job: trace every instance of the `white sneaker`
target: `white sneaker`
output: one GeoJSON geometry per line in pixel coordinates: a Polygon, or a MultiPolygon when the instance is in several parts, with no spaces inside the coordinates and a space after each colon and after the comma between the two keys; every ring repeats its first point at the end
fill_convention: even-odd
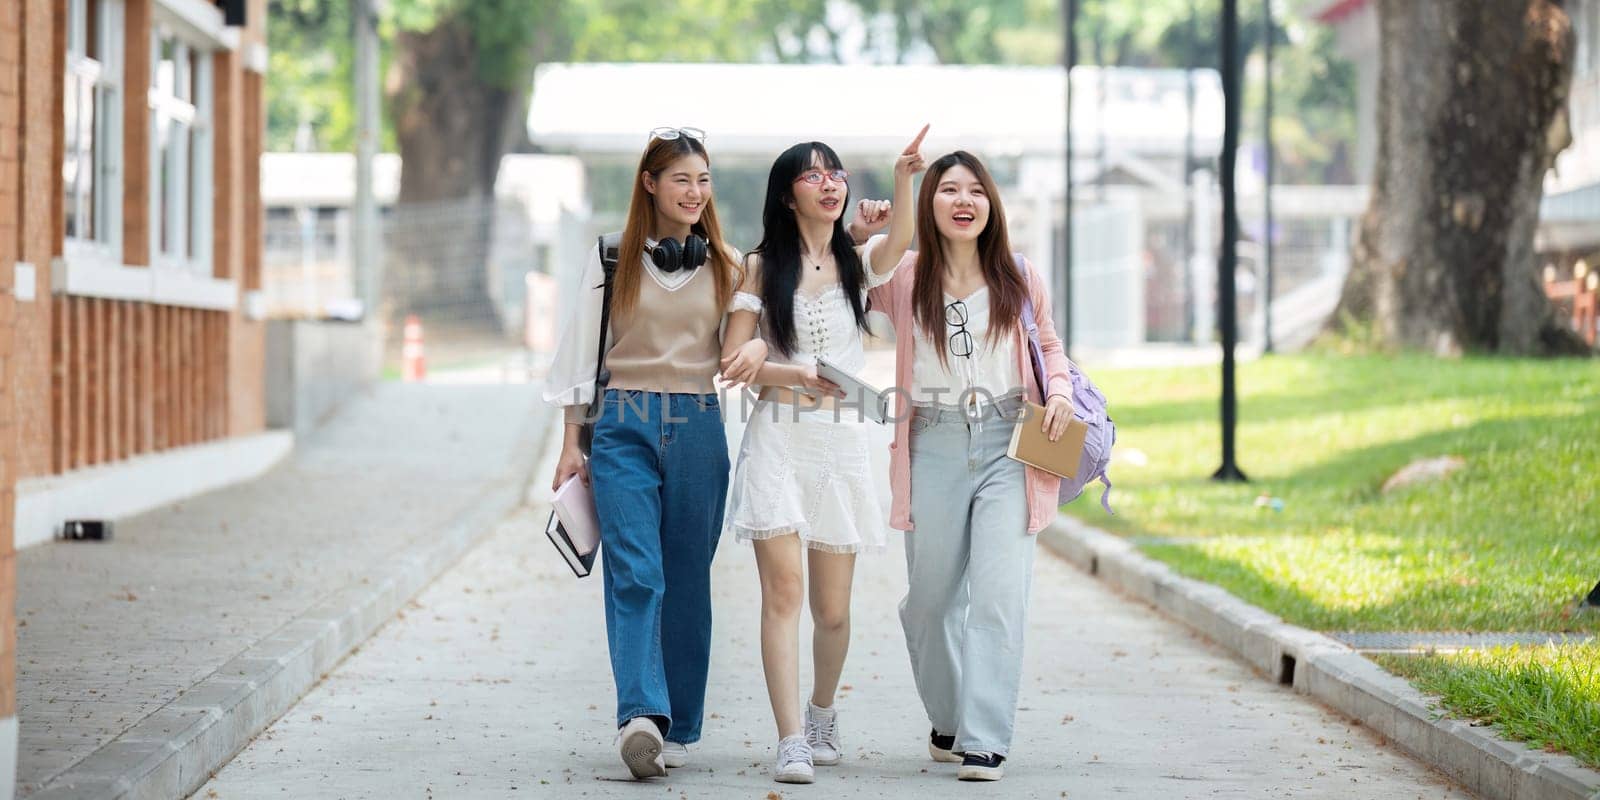
{"type": "Polygon", "coordinates": [[[774,770],[774,780],[779,783],[809,784],[814,781],[814,772],[811,748],[807,742],[805,736],[796,734],[785,738],[779,741],[777,758],[774,770]]]}
{"type": "Polygon", "coordinates": [[[822,708],[808,702],[805,723],[807,743],[812,747],[813,764],[829,766],[838,764],[841,758],[841,743],[837,725],[838,714],[836,708],[822,708]]]}
{"type": "Polygon", "coordinates": [[[666,768],[662,758],[663,739],[655,722],[647,717],[635,717],[627,722],[618,733],[617,742],[622,760],[635,779],[666,776],[666,768]]]}
{"type": "Polygon", "coordinates": [[[930,730],[928,752],[934,761],[942,763],[959,763],[963,762],[963,757],[954,752],[955,736],[940,734],[935,730],[930,730]]]}
{"type": "Polygon", "coordinates": [[[662,757],[666,768],[679,768],[687,765],[688,755],[688,746],[679,742],[666,741],[663,746],[662,757]]]}

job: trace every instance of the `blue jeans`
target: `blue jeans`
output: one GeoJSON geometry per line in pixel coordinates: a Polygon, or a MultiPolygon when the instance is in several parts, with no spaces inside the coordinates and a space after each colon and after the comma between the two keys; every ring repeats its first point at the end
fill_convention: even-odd
{"type": "Polygon", "coordinates": [[[618,725],[641,715],[668,719],[666,739],[688,745],[700,739],[712,629],[710,569],[722,527],[729,471],[726,437],[717,395],[671,394],[612,389],[605,392],[600,417],[596,420],[590,464],[593,494],[600,521],[607,635],[618,704],[618,725]]]}
{"type": "Polygon", "coordinates": [[[1023,646],[1036,537],[1027,532],[1028,515],[1024,465],[1005,455],[1016,423],[991,407],[984,411],[981,426],[967,421],[960,411],[919,412],[910,422],[911,508],[914,530],[905,536],[909,591],[899,608],[917,688],[933,727],[939,734],[954,735],[956,752],[988,751],[1006,757],[1011,745],[1022,670],[1023,646]]]}

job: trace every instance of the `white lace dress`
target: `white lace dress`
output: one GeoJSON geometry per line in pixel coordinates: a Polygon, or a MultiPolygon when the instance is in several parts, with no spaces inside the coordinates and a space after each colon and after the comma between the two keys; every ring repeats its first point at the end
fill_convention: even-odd
{"type": "MultiPolygon", "coordinates": [[[[885,547],[887,518],[878,500],[870,464],[868,422],[853,408],[800,410],[787,403],[760,402],[753,409],[739,451],[725,524],[741,542],[797,534],[805,547],[832,553],[849,553],[885,547]]],[[[842,287],[837,282],[814,296],[795,293],[796,348],[786,363],[813,364],[822,356],[848,372],[859,373],[865,366],[862,333],[854,319],[842,287]]],[[[744,292],[735,294],[733,308],[762,312],[761,299],[744,292]]],[[[886,283],[892,275],[875,275],[864,255],[867,289],[886,283]]],[[[769,360],[785,363],[774,347],[769,360]]],[[[769,334],[764,318],[761,330],[769,334]]]]}

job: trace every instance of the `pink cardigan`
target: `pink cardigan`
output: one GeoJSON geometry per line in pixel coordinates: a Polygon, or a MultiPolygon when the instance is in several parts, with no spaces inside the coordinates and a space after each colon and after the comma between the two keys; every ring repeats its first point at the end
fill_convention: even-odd
{"type": "MultiPolygon", "coordinates": [[[[895,432],[890,446],[891,526],[908,533],[914,530],[910,510],[910,462],[908,442],[911,415],[909,394],[913,379],[914,346],[919,337],[913,318],[912,299],[917,252],[908,252],[900,263],[894,276],[889,282],[870,291],[873,310],[884,312],[892,322],[896,337],[896,385],[905,391],[895,391],[895,432]]],[[[1054,328],[1048,291],[1038,272],[1029,267],[1027,273],[1045,364],[1046,379],[1054,393],[1072,396],[1069,362],[1054,328]]],[[[1028,533],[1037,533],[1053,521],[1058,511],[1059,477],[1032,467],[1025,467],[1028,504],[1028,533]]],[[[1043,403],[1030,361],[1030,347],[1026,333],[1019,323],[1016,334],[1017,371],[1030,399],[1043,403]]]]}

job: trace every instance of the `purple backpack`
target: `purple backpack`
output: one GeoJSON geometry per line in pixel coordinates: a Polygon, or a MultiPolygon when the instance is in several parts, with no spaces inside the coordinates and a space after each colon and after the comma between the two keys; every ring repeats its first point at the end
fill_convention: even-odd
{"type": "MultiPolygon", "coordinates": [[[[1115,514],[1109,504],[1109,494],[1112,488],[1107,472],[1116,435],[1115,425],[1107,412],[1106,398],[1076,364],[1069,361],[1072,389],[1071,400],[1075,417],[1087,425],[1088,429],[1076,478],[1061,478],[1057,502],[1064,504],[1076,499],[1089,483],[1097,479],[1104,485],[1100,502],[1106,513],[1115,514]]],[[[1029,338],[1030,358],[1041,393],[1046,390],[1043,353],[1031,298],[1025,293],[1021,319],[1029,338]]],[[[1014,256],[1016,264],[1023,273],[1026,285],[1028,276],[1025,262],[1020,253],[1014,256]]]]}

